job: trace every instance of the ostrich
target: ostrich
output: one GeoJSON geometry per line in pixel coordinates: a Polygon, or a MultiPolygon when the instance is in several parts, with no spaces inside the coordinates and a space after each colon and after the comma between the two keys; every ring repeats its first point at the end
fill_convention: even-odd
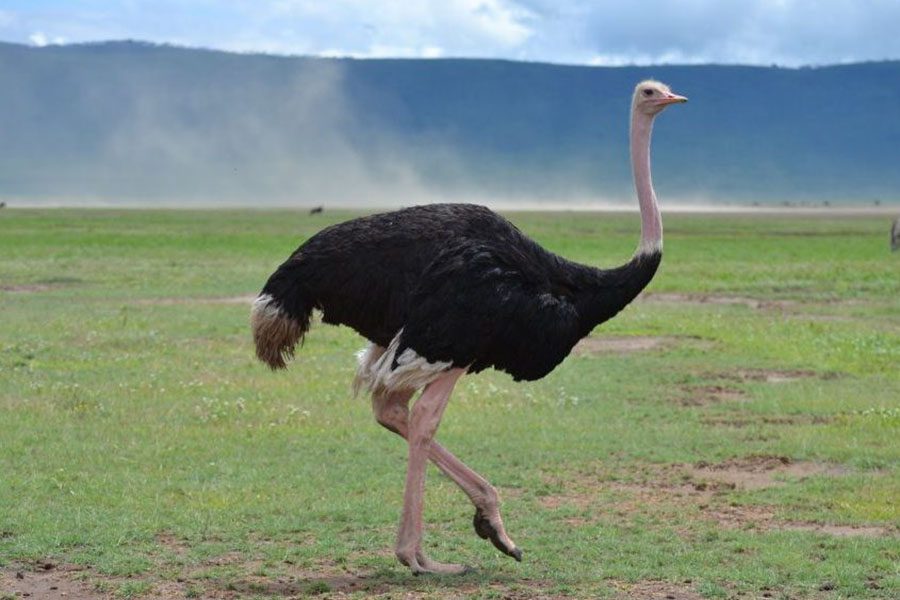
{"type": "Polygon", "coordinates": [[[416,573],[463,573],[467,566],[435,562],[422,551],[425,464],[429,459],[467,494],[476,509],[473,522],[476,533],[519,562],[522,552],[504,531],[496,488],[433,439],[455,384],[461,376],[491,367],[511,374],[515,380],[536,380],[551,372],[594,327],[616,315],[640,293],[657,271],[662,252],[662,225],[650,172],[650,143],[653,120],[668,105],[687,101],[660,82],[644,81],[636,86],[631,106],[631,160],[641,216],[641,243],[629,263],[607,270],[571,262],[544,249],[504,218],[484,207],[464,204],[429,204],[360,218],[326,228],[305,242],[271,275],[252,307],[251,322],[258,358],[274,369],[282,369],[309,328],[312,309],[319,309],[324,323],[348,325],[371,342],[361,353],[353,390],[368,389],[377,423],[408,440],[408,461],[403,506],[395,551],[398,560],[416,573]],[[410,409],[410,399],[421,388],[422,393],[410,409]]]}

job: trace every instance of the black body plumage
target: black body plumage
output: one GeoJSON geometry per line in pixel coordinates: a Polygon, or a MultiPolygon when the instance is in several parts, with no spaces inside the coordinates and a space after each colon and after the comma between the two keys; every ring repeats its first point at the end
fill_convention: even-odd
{"type": "Polygon", "coordinates": [[[359,218],[324,229],[300,246],[274,273],[262,289],[288,317],[307,324],[311,310],[320,309],[324,322],[349,326],[374,343],[386,347],[402,328],[398,357],[408,347],[431,362],[441,361],[476,372],[491,367],[507,372],[519,381],[542,378],[563,360],[580,338],[627,306],[653,278],[661,259],[661,253],[639,254],[620,267],[605,270],[571,262],[542,248],[504,218],[484,207],[464,204],[442,204],[416,207],[359,218]]]}

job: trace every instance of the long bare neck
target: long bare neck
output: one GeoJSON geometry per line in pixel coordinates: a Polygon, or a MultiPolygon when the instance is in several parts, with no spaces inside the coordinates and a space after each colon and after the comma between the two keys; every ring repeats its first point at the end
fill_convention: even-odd
{"type": "Polygon", "coordinates": [[[650,161],[650,143],[654,118],[632,109],[630,140],[631,157],[635,189],[637,193],[641,216],[641,239],[635,254],[639,255],[661,253],[663,244],[662,223],[656,197],[652,183],[650,161]]]}

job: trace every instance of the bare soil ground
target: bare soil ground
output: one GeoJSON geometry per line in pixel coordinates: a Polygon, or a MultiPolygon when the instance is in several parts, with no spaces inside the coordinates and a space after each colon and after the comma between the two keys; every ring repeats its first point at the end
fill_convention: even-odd
{"type": "Polygon", "coordinates": [[[678,338],[662,336],[590,336],[580,340],[573,350],[573,354],[582,356],[607,353],[622,354],[660,349],[676,344],[678,338]]]}
{"type": "MultiPolygon", "coordinates": [[[[789,481],[824,475],[840,477],[851,473],[846,469],[835,465],[810,461],[793,461],[787,457],[771,455],[753,455],[729,459],[718,463],[647,465],[639,473],[612,474],[613,482],[603,476],[580,475],[568,480],[552,477],[552,483],[566,488],[562,493],[545,496],[540,501],[542,508],[551,511],[566,507],[589,508],[602,491],[612,489],[623,493],[623,498],[606,507],[625,519],[653,507],[701,511],[700,517],[728,529],[752,529],[762,531],[808,531],[837,536],[860,536],[871,537],[900,535],[900,530],[879,526],[860,526],[836,523],[819,523],[782,520],[773,507],[730,503],[725,495],[732,490],[759,490],[784,485],[789,481]]],[[[586,525],[590,520],[575,519],[569,524],[573,526],[586,525]]]]}
{"type": "Polygon", "coordinates": [[[831,423],[835,421],[836,417],[812,415],[772,416],[749,415],[747,416],[713,416],[701,418],[701,422],[709,426],[740,428],[759,425],[821,425],[831,423]]]}
{"type": "Polygon", "coordinates": [[[716,384],[711,385],[685,386],[682,389],[683,395],[679,399],[679,403],[684,406],[704,406],[726,402],[737,402],[744,401],[747,395],[743,390],[724,385],[716,384]]]}
{"type": "Polygon", "coordinates": [[[769,299],[747,296],[707,293],[646,292],[638,297],[635,302],[657,304],[672,304],[702,306],[741,306],[760,311],[767,311],[792,318],[823,322],[855,322],[859,318],[846,314],[830,314],[821,312],[824,307],[863,305],[863,301],[851,299],[821,299],[806,301],[787,299],[769,299]]]}
{"type": "Polygon", "coordinates": [[[0,285],[0,291],[16,293],[30,293],[48,291],[60,287],[59,285],[47,284],[20,284],[18,285],[0,285]]]}
{"type": "MultiPolygon", "coordinates": [[[[779,383],[785,383],[807,378],[819,376],[816,372],[807,370],[783,370],[761,369],[741,369],[730,372],[717,373],[715,377],[738,382],[744,382],[751,381],[756,382],[779,383]]],[[[827,379],[833,376],[826,376],[827,379]]]]}
{"type": "Polygon", "coordinates": [[[573,353],[577,356],[589,356],[603,354],[625,354],[665,349],[683,345],[688,345],[708,349],[713,346],[711,341],[689,336],[628,336],[600,335],[586,337],[579,341],[573,349],[573,353]]]}
{"type": "MultiPolygon", "coordinates": [[[[408,586],[399,587],[389,582],[385,576],[377,574],[334,573],[329,575],[297,570],[277,577],[245,576],[229,582],[205,579],[201,587],[189,578],[153,583],[150,589],[138,595],[145,600],[181,600],[185,598],[200,598],[210,600],[237,600],[257,596],[295,599],[319,597],[333,599],[356,597],[393,599],[434,598],[436,592],[410,590],[408,586]]],[[[37,600],[114,600],[122,595],[112,591],[125,580],[100,576],[90,569],[71,565],[53,565],[48,568],[21,566],[17,569],[0,572],[0,592],[7,597],[37,600]]],[[[478,584],[462,579],[457,582],[446,582],[446,587],[439,592],[440,597],[446,599],[463,599],[478,593],[488,592],[506,600],[562,600],[569,596],[551,592],[548,582],[519,580],[509,584],[501,582],[478,584]]],[[[655,581],[624,582],[614,581],[607,582],[615,591],[612,597],[621,600],[701,600],[702,596],[693,589],[689,580],[682,583],[655,581]]]]}
{"type": "Polygon", "coordinates": [[[796,306],[797,302],[790,300],[763,300],[751,297],[713,294],[694,294],[667,292],[648,292],[638,298],[638,302],[688,304],[707,305],[711,304],[726,305],[742,305],[754,309],[779,309],[796,306]]]}
{"type": "Polygon", "coordinates": [[[783,456],[760,455],[736,458],[713,464],[703,462],[685,468],[692,480],[724,484],[735,489],[754,490],[779,485],[784,478],[804,479],[816,475],[829,475],[838,476],[848,474],[847,470],[836,466],[813,462],[794,462],[783,456]]]}
{"type": "MultiPolygon", "coordinates": [[[[739,386],[746,383],[761,382],[776,384],[786,383],[814,377],[823,377],[814,371],[800,370],[754,369],[739,369],[731,371],[710,373],[703,374],[704,379],[712,379],[716,383],[681,386],[681,393],[677,398],[679,403],[684,406],[705,406],[727,402],[740,402],[748,399],[747,392],[739,386]]],[[[802,418],[785,417],[784,424],[796,424],[802,422],[802,418]]],[[[737,426],[750,424],[750,419],[743,423],[722,423],[737,426]]],[[[763,421],[775,425],[774,421],[763,421]]],[[[710,424],[718,424],[711,421],[710,424]]]]}
{"type": "Polygon", "coordinates": [[[110,596],[99,592],[89,583],[82,578],[84,572],[81,568],[70,565],[58,566],[49,562],[45,562],[27,567],[21,565],[16,568],[0,571],[0,593],[17,598],[30,598],[36,600],[66,599],[71,600],[104,600],[110,596]]]}
{"type": "MultiPolygon", "coordinates": [[[[225,558],[223,562],[234,565],[238,571],[248,574],[231,579],[200,577],[198,573],[186,573],[172,581],[151,582],[150,589],[138,594],[144,600],[171,600],[195,597],[213,600],[234,600],[262,595],[289,598],[305,598],[322,595],[332,598],[342,598],[361,591],[368,597],[378,596],[390,592],[392,587],[385,576],[379,574],[347,573],[333,567],[314,571],[291,568],[288,564],[281,575],[269,577],[250,574],[258,571],[258,563],[232,563],[230,558],[225,558]]],[[[29,598],[35,600],[111,600],[122,595],[116,593],[129,579],[106,576],[95,572],[91,568],[72,565],[51,565],[47,566],[22,565],[0,572],[0,593],[15,598],[29,598]]]]}
{"type": "Polygon", "coordinates": [[[0,291],[4,292],[21,293],[32,293],[49,291],[77,284],[83,283],[82,279],[76,277],[62,276],[55,276],[38,280],[32,283],[24,284],[0,284],[0,291]]]}
{"type": "Polygon", "coordinates": [[[643,581],[631,584],[625,583],[613,584],[620,591],[613,597],[625,600],[635,599],[648,600],[703,600],[703,596],[695,592],[690,585],[690,581],[680,584],[658,581],[643,581]]]}

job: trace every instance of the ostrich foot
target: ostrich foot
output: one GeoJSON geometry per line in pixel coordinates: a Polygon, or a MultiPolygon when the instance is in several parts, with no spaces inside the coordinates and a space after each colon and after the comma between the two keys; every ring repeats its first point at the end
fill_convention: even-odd
{"type": "Polygon", "coordinates": [[[512,541],[508,536],[505,531],[498,511],[494,511],[493,519],[487,516],[479,506],[476,511],[473,521],[473,525],[477,535],[483,539],[489,539],[498,550],[520,562],[522,559],[522,552],[512,541]]]}
{"type": "Polygon", "coordinates": [[[474,571],[471,567],[462,564],[444,563],[432,560],[425,555],[421,550],[417,550],[413,553],[398,550],[396,554],[400,562],[411,569],[414,575],[430,574],[453,575],[459,575],[469,573],[474,571]]]}
{"type": "Polygon", "coordinates": [[[444,563],[431,560],[420,551],[416,553],[416,557],[419,567],[426,569],[415,573],[419,574],[422,572],[439,574],[458,575],[466,574],[475,571],[470,567],[464,564],[444,563]]]}

